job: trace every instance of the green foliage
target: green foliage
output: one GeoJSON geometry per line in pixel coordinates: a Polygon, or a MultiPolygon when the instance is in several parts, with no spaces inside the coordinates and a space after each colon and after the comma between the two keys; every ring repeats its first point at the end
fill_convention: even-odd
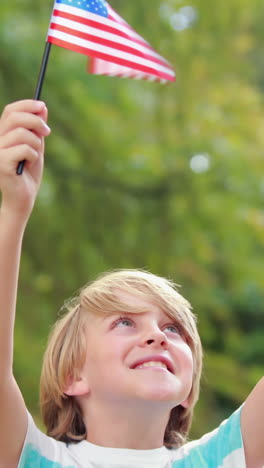
{"type": "MultiPolygon", "coordinates": [[[[87,58],[53,46],[42,97],[49,106],[49,123],[54,130],[47,143],[45,176],[37,204],[26,233],[22,263],[16,333],[15,371],[31,412],[37,414],[37,383],[45,339],[63,301],[82,285],[104,270],[122,267],[144,268],[168,277],[183,285],[182,293],[191,300],[197,316],[206,356],[201,398],[194,422],[192,435],[196,436],[211,428],[241,403],[262,373],[263,353],[263,295],[264,277],[262,271],[264,170],[263,153],[264,134],[263,129],[263,3],[259,0],[232,0],[221,2],[214,9],[210,0],[163,0],[128,2],[112,0],[111,5],[162,54],[170,60],[177,70],[177,84],[164,86],[135,81],[89,76],[85,72],[87,58]],[[179,21],[188,5],[196,15],[188,27],[179,31],[179,21]]],[[[37,9],[33,0],[2,1],[0,6],[1,40],[0,105],[33,95],[52,3],[39,0],[37,9]]]]}

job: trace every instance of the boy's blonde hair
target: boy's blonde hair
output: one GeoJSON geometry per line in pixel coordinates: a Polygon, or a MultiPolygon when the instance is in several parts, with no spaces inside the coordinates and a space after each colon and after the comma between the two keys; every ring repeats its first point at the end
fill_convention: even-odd
{"type": "Polygon", "coordinates": [[[193,383],[189,398],[190,405],[187,409],[180,405],[172,409],[164,437],[164,445],[169,448],[175,448],[181,446],[185,441],[191,424],[194,406],[198,399],[202,364],[202,348],[196,325],[196,319],[187,300],[182,297],[176,290],[177,285],[168,280],[144,271],[134,270],[119,270],[104,274],[96,280],[82,288],[79,295],[65,305],[67,312],[56,322],[49,339],[48,345],[44,357],[40,385],[40,402],[43,419],[46,426],[48,434],[58,440],[66,442],[77,442],[86,438],[86,429],[83,421],[81,409],[76,399],[65,395],[64,390],[67,386],[67,380],[77,378],[85,360],[85,356],[90,344],[86,342],[85,328],[87,321],[91,320],[92,314],[101,315],[119,313],[140,313],[136,306],[124,303],[116,292],[121,291],[143,299],[152,301],[177,322],[184,336],[192,351],[194,364],[193,383]]]}

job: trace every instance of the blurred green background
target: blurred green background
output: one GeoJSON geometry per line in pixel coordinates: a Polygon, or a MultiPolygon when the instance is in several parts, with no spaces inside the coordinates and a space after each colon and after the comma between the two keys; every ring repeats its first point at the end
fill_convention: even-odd
{"type": "MultiPolygon", "coordinates": [[[[205,362],[200,402],[197,406],[191,435],[195,437],[211,429],[240,405],[262,374],[264,358],[263,272],[264,224],[264,128],[263,92],[264,88],[264,4],[262,0],[232,0],[214,3],[210,0],[112,0],[111,5],[164,56],[173,64],[177,73],[177,84],[164,85],[88,75],[84,56],[53,46],[42,96],[49,108],[49,123],[53,131],[47,142],[45,175],[37,203],[26,233],[22,261],[16,329],[15,372],[29,408],[39,422],[38,379],[47,335],[65,299],[100,272],[114,268],[144,268],[172,279],[182,286],[181,291],[191,302],[198,317],[199,328],[205,351],[205,362]]],[[[0,108],[9,102],[33,96],[53,2],[45,0],[0,0],[0,108]]]]}

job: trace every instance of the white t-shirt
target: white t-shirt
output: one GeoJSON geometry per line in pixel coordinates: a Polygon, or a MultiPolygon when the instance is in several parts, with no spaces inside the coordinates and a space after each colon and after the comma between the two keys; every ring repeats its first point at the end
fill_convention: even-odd
{"type": "Polygon", "coordinates": [[[31,416],[29,415],[28,429],[18,468],[135,468],[246,468],[244,452],[240,426],[241,407],[228,419],[221,424],[218,428],[202,437],[201,439],[187,443],[179,449],[168,449],[164,447],[151,450],[142,450],[120,449],[100,447],[83,440],[76,444],[65,444],[47,436],[37,428],[31,416]]]}

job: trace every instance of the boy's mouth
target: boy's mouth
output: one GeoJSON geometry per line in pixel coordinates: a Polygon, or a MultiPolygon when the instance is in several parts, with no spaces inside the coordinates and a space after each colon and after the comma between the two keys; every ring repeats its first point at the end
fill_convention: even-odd
{"type": "Polygon", "coordinates": [[[165,368],[167,370],[168,370],[167,366],[163,363],[158,361],[149,361],[142,364],[137,365],[134,369],[138,369],[150,367],[154,367],[165,368]]]}
{"type": "Polygon", "coordinates": [[[131,368],[134,369],[155,368],[165,369],[170,372],[174,374],[172,363],[169,358],[162,356],[152,356],[150,357],[146,357],[139,360],[133,364],[131,368]]]}

